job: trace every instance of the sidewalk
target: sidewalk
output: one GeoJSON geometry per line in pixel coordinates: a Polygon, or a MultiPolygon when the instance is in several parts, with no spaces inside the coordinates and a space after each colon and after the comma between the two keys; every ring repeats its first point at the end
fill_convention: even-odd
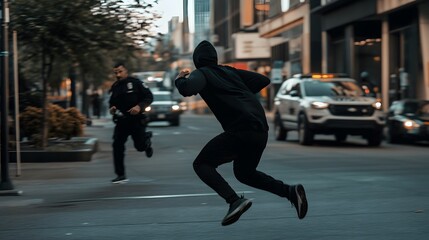
{"type": "Polygon", "coordinates": [[[58,162],[36,163],[21,163],[21,175],[17,176],[17,163],[9,163],[9,173],[10,179],[14,187],[13,191],[0,191],[0,207],[11,207],[24,206],[34,204],[39,204],[46,201],[53,202],[69,197],[78,196],[83,193],[94,190],[99,189],[101,185],[106,185],[110,184],[110,178],[114,177],[113,170],[111,152],[111,141],[114,123],[108,118],[102,118],[98,119],[94,119],[92,126],[86,126],[84,131],[86,136],[94,137],[98,139],[98,148],[97,152],[93,154],[91,161],[87,162],[58,162]]]}

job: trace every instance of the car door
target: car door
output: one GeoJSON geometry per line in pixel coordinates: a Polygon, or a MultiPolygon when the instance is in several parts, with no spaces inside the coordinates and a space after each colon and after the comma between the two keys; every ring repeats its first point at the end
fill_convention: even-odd
{"type": "Polygon", "coordinates": [[[296,81],[290,86],[290,90],[287,95],[287,114],[285,115],[285,119],[287,123],[289,129],[297,129],[298,125],[298,115],[300,111],[301,99],[301,92],[300,88],[301,84],[301,81],[296,81]]]}
{"type": "Polygon", "coordinates": [[[386,125],[388,129],[388,131],[392,131],[391,135],[392,134],[394,134],[397,132],[401,129],[402,121],[401,123],[402,116],[404,109],[404,102],[402,101],[394,101],[390,107],[387,114],[387,118],[386,125]]]}
{"type": "Polygon", "coordinates": [[[278,114],[281,120],[284,121],[287,111],[287,88],[289,84],[289,82],[287,81],[283,83],[278,92],[276,95],[275,102],[276,110],[276,114],[278,114]]]}

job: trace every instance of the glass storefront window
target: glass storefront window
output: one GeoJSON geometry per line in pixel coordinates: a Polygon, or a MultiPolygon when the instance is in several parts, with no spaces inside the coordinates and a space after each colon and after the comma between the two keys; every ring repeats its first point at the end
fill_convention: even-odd
{"type": "Polygon", "coordinates": [[[278,45],[273,47],[272,50],[273,54],[272,55],[274,60],[280,60],[286,63],[284,64],[291,67],[285,70],[289,75],[300,73],[302,73],[302,52],[303,36],[302,38],[303,30],[303,25],[299,25],[287,31],[281,33],[275,37],[280,37],[284,39],[284,43],[278,45]]]}
{"type": "Polygon", "coordinates": [[[346,66],[345,47],[345,43],[344,39],[340,39],[342,40],[333,41],[331,45],[332,49],[330,51],[329,58],[329,62],[330,62],[328,71],[330,72],[337,73],[346,73],[347,71],[346,66]]]}
{"type": "Polygon", "coordinates": [[[362,81],[367,81],[372,85],[380,87],[381,85],[381,38],[367,38],[365,39],[355,39],[354,45],[355,47],[355,68],[357,76],[355,76],[356,79],[362,81]]]}

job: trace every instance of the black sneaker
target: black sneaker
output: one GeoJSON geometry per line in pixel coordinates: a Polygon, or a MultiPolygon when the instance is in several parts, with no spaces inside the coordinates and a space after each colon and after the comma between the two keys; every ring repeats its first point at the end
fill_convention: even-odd
{"type": "Polygon", "coordinates": [[[148,131],[146,132],[145,133],[145,137],[147,138],[151,138],[153,135],[152,131],[148,131]]]}
{"type": "Polygon", "coordinates": [[[289,199],[292,204],[295,208],[299,219],[303,219],[306,215],[308,209],[308,205],[304,188],[301,184],[297,184],[299,185],[294,185],[290,186],[289,191],[289,199]]]}
{"type": "Polygon", "coordinates": [[[239,219],[241,215],[251,207],[252,203],[250,199],[246,199],[242,197],[241,198],[235,201],[234,203],[230,204],[230,206],[227,214],[222,221],[222,226],[226,226],[234,223],[239,219]]]}
{"type": "Polygon", "coordinates": [[[119,176],[114,179],[110,181],[114,184],[118,184],[125,183],[129,181],[125,176],[119,176]]]}
{"type": "Polygon", "coordinates": [[[145,151],[146,155],[148,158],[152,157],[153,153],[153,148],[152,147],[148,147],[145,151]]]}

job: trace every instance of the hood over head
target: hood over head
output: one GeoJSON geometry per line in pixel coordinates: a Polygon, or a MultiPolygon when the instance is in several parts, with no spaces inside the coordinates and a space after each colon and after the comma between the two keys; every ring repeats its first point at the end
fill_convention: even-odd
{"type": "Polygon", "coordinates": [[[217,65],[218,63],[217,53],[216,50],[213,45],[209,42],[205,40],[201,42],[200,42],[196,48],[195,49],[193,54],[193,58],[194,64],[197,69],[206,66],[213,65],[217,65]]]}

